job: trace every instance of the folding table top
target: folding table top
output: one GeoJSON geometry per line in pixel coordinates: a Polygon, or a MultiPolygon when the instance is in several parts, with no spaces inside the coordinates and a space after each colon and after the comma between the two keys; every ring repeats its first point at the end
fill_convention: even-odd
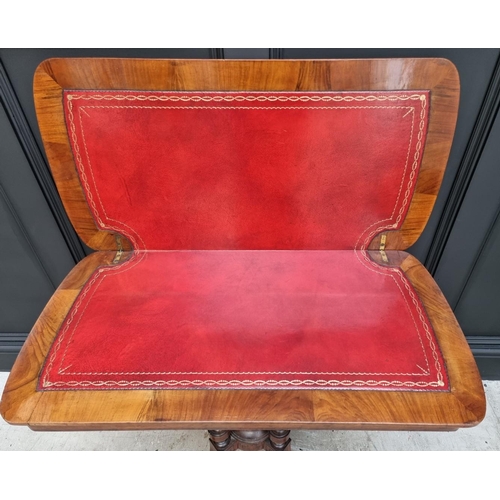
{"type": "Polygon", "coordinates": [[[42,63],[35,76],[35,104],[47,153],[65,208],[82,240],[98,251],[79,264],[61,285],[34,328],[12,372],[0,406],[5,419],[37,428],[358,428],[454,428],[477,423],[484,415],[485,401],[479,374],[465,339],[439,288],[418,261],[402,251],[413,243],[424,228],[437,195],[451,145],[458,106],[458,78],[453,64],[440,59],[312,61],[195,61],[95,59],[54,59],[42,63]]]}

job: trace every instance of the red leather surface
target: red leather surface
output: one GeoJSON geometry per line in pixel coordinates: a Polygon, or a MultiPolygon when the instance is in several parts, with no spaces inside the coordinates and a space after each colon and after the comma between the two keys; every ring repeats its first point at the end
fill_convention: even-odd
{"type": "Polygon", "coordinates": [[[88,202],[98,227],[122,233],[129,238],[135,249],[349,249],[361,247],[380,231],[400,227],[410,204],[420,164],[427,126],[429,91],[393,92],[190,92],[71,91],[64,93],[66,119],[76,164],[88,202]]]}
{"type": "Polygon", "coordinates": [[[416,293],[400,269],[377,266],[364,250],[377,232],[401,227],[413,194],[424,144],[429,110],[429,92],[183,92],[71,91],[64,92],[66,119],[75,160],[82,185],[97,226],[126,235],[136,250],[129,261],[117,266],[101,268],[87,282],[62,325],[49,354],[39,380],[39,390],[177,388],[304,388],[398,390],[450,390],[445,367],[431,326],[416,293]]]}
{"type": "Polygon", "coordinates": [[[365,252],[349,251],[230,251],[165,251],[135,252],[131,259],[115,267],[104,267],[96,271],[84,287],[64,322],[49,353],[39,381],[39,390],[150,388],[169,389],[190,388],[303,388],[397,390],[450,390],[442,356],[424,309],[413,288],[399,268],[388,268],[373,264],[365,252]]]}

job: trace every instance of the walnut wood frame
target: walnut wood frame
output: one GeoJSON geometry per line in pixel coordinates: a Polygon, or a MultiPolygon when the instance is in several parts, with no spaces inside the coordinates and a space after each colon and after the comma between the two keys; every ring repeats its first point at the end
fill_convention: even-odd
{"type": "MultiPolygon", "coordinates": [[[[424,228],[438,192],[451,145],[457,113],[459,86],[456,70],[449,61],[439,59],[310,61],[255,61],[72,59],[52,59],[42,63],[35,74],[35,102],[44,144],[63,203],[80,236],[90,246],[101,251],[88,256],[73,269],[54,294],[30,334],[9,377],[0,405],[0,412],[9,423],[27,425],[36,430],[142,429],[234,429],[243,430],[322,429],[452,430],[480,423],[485,413],[485,397],[476,363],[454,315],[434,280],[415,258],[400,250],[412,244],[424,228]],[[408,215],[401,229],[387,233],[386,254],[391,265],[400,266],[420,297],[433,327],[447,367],[451,390],[447,392],[348,390],[273,390],[261,389],[62,391],[36,392],[38,376],[59,328],[81,289],[97,267],[112,264],[117,249],[114,235],[97,229],[89,210],[76,171],[65,126],[62,104],[62,89],[204,90],[431,90],[429,131],[420,173],[408,215]]],[[[370,257],[383,265],[379,251],[369,251],[370,257]]],[[[379,235],[372,243],[371,248],[379,248],[379,235]]]]}

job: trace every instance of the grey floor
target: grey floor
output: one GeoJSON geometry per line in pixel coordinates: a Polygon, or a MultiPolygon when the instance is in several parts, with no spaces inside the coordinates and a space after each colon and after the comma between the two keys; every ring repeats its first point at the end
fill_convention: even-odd
{"type": "MultiPolygon", "coordinates": [[[[348,450],[500,450],[500,381],[484,381],[488,404],[486,416],[484,420],[479,426],[448,433],[440,432],[407,432],[323,431],[291,431],[293,450],[321,450],[325,451],[348,450]]],[[[113,431],[57,432],[35,432],[25,427],[11,426],[0,417],[0,450],[45,450],[178,450],[208,450],[208,435],[206,431],[113,431]]],[[[2,391],[9,373],[0,372],[0,394],[2,391]]]]}

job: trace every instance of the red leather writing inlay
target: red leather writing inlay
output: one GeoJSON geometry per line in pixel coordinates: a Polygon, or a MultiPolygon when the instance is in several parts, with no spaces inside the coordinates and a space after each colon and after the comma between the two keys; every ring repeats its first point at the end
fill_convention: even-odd
{"type": "Polygon", "coordinates": [[[168,389],[187,388],[329,388],[404,390],[449,390],[449,385],[442,357],[425,311],[413,288],[399,268],[390,268],[374,265],[366,252],[346,251],[185,251],[135,252],[131,259],[116,267],[105,267],[97,270],[82,291],[64,322],[47,358],[39,383],[40,390],[150,388],[168,389]]]}
{"type": "Polygon", "coordinates": [[[119,232],[129,237],[135,249],[346,249],[358,247],[377,232],[400,227],[410,204],[421,159],[427,126],[429,95],[427,91],[395,92],[283,92],[279,93],[243,92],[176,92],[72,91],[64,93],[65,114],[77,169],[92,213],[99,228],[119,232]]]}
{"type": "Polygon", "coordinates": [[[401,270],[375,264],[365,250],[376,233],[401,227],[413,194],[424,145],[429,109],[429,92],[181,92],[69,91],[64,93],[66,119],[75,162],[88,203],[98,228],[124,234],[135,248],[127,262],[97,270],[83,288],[57,334],[39,380],[39,390],[178,388],[305,388],[403,390],[450,390],[445,367],[431,326],[417,294],[401,270]]]}

